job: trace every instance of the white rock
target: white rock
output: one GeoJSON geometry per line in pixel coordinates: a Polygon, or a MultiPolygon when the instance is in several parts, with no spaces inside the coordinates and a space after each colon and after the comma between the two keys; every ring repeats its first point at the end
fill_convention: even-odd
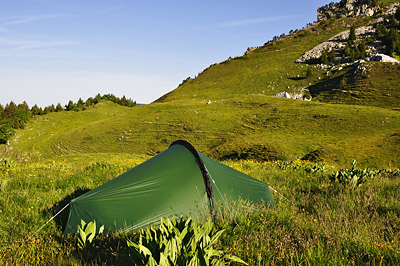
{"type": "Polygon", "coordinates": [[[397,59],[394,58],[384,54],[377,53],[375,54],[374,55],[370,57],[370,61],[389,62],[394,63],[400,63],[397,59]]]}

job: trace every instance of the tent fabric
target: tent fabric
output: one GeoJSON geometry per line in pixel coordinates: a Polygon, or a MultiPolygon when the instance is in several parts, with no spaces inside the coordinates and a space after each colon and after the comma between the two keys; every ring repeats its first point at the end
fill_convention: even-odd
{"type": "Polygon", "coordinates": [[[70,202],[68,219],[64,233],[75,233],[81,219],[87,222],[95,220],[97,224],[104,225],[106,232],[125,231],[136,230],[159,222],[161,217],[182,217],[203,218],[212,216],[214,200],[217,203],[223,202],[228,204],[239,199],[248,200],[254,203],[267,203],[272,206],[274,202],[268,185],[218,162],[196,151],[189,143],[182,141],[173,143],[168,149],[117,177],[90,191],[74,199],[70,202]],[[206,180],[207,173],[212,190],[207,192],[210,188],[206,180]]]}

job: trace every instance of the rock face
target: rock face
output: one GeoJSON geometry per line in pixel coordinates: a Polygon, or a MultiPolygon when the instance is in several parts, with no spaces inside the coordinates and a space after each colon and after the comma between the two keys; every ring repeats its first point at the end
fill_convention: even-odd
{"type": "Polygon", "coordinates": [[[387,62],[396,63],[400,63],[397,59],[394,58],[384,54],[377,53],[375,54],[369,58],[371,62],[372,61],[387,62]]]}
{"type": "Polygon", "coordinates": [[[379,6],[377,6],[373,0],[342,0],[337,4],[331,3],[322,7],[318,8],[317,17],[318,21],[328,19],[335,16],[372,16],[379,11],[379,6]]]}

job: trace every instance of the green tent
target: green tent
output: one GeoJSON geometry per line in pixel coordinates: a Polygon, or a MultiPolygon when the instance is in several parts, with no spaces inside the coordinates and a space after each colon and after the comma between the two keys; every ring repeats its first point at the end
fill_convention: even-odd
{"type": "Polygon", "coordinates": [[[274,204],[273,198],[269,189],[268,185],[233,169],[210,158],[196,151],[192,145],[185,141],[180,140],[174,142],[168,149],[117,177],[90,191],[70,201],[68,219],[64,233],[72,233],[76,232],[81,219],[87,222],[95,220],[97,224],[105,226],[105,231],[111,232],[117,230],[126,231],[135,230],[159,222],[161,217],[182,216],[196,218],[209,217],[222,210],[224,206],[240,199],[256,203],[263,203],[270,206],[274,204]]]}

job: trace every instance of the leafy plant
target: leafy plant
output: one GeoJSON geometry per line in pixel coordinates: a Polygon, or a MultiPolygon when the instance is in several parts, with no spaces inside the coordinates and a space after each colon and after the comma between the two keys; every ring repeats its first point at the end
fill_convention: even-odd
{"type": "Polygon", "coordinates": [[[358,187],[364,183],[368,179],[376,177],[377,173],[377,172],[369,168],[361,169],[356,168],[357,164],[355,160],[353,160],[351,169],[342,169],[333,173],[330,177],[331,181],[335,181],[345,185],[351,185],[353,189],[357,188],[358,187]]]}
{"type": "Polygon", "coordinates": [[[0,161],[0,166],[6,168],[10,168],[16,166],[16,162],[12,159],[8,157],[6,157],[1,160],[0,161]]]}
{"type": "Polygon", "coordinates": [[[247,265],[244,261],[237,257],[232,255],[225,254],[223,250],[215,249],[214,245],[225,230],[221,230],[214,233],[214,229],[213,222],[210,220],[202,225],[198,225],[198,219],[193,224],[191,218],[185,220],[181,218],[178,222],[174,217],[172,220],[168,219],[161,219],[161,223],[159,227],[149,227],[145,230],[141,230],[138,243],[128,240],[127,243],[130,248],[130,255],[133,261],[137,265],[228,265],[232,262],[235,262],[247,265]]]}
{"type": "Polygon", "coordinates": [[[96,235],[96,223],[95,221],[87,223],[85,221],[81,220],[81,226],[78,226],[77,234],[78,236],[78,246],[80,249],[84,249],[88,241],[91,244],[93,240],[96,236],[97,235],[102,233],[104,229],[104,225],[100,227],[98,232],[96,235]]]}
{"type": "Polygon", "coordinates": [[[96,170],[101,170],[110,169],[114,167],[115,166],[111,163],[110,163],[103,161],[97,161],[99,162],[94,162],[89,165],[85,167],[85,169],[92,172],[96,170]]]}

